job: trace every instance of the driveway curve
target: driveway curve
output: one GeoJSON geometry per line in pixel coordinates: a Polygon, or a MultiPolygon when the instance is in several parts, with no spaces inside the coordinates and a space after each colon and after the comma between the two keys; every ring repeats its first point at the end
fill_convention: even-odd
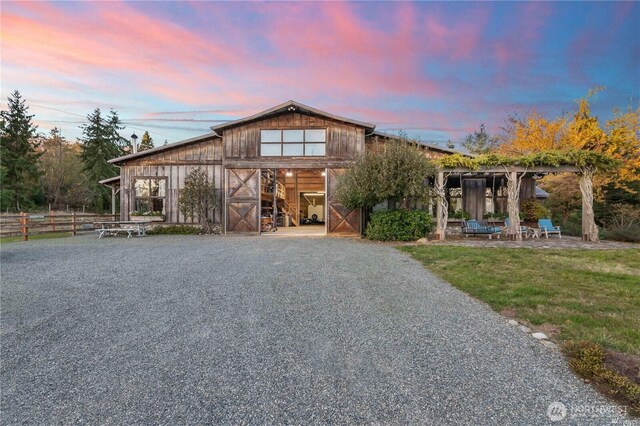
{"type": "Polygon", "coordinates": [[[1,254],[1,423],[175,424],[335,424],[549,424],[548,404],[561,401],[569,411],[560,424],[608,424],[611,416],[585,419],[576,416],[586,407],[612,406],[569,372],[562,355],[519,331],[485,306],[432,275],[418,263],[392,247],[342,239],[321,238],[197,237],[159,236],[132,239],[83,237],[2,245],[1,254]]]}

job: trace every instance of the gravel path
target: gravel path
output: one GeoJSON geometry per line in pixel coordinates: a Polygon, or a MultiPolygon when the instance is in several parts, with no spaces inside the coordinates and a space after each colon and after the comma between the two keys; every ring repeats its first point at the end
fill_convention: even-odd
{"type": "MultiPolygon", "coordinates": [[[[612,406],[571,374],[561,356],[510,325],[502,317],[425,271],[421,265],[391,247],[333,238],[183,237],[159,236],[136,239],[81,237],[3,245],[1,252],[1,423],[56,424],[66,423],[111,424],[365,423],[400,424],[548,424],[547,407],[553,401],[562,401],[574,416],[585,407],[612,406]]],[[[610,417],[565,419],[561,424],[608,424],[610,417]]]]}

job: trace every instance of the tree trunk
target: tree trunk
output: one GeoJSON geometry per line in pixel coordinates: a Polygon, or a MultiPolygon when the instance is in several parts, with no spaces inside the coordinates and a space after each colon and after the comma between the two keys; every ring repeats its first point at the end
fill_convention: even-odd
{"type": "Polygon", "coordinates": [[[507,235],[510,240],[521,240],[522,236],[520,232],[519,203],[520,188],[521,180],[524,175],[524,172],[520,178],[518,178],[518,172],[506,172],[507,184],[507,191],[508,197],[507,201],[509,218],[509,224],[507,230],[507,235]]]}
{"type": "Polygon", "coordinates": [[[579,184],[582,196],[582,238],[586,241],[599,241],[599,231],[595,221],[593,207],[593,185],[592,180],[595,170],[588,168],[581,170],[579,184]]]}
{"type": "Polygon", "coordinates": [[[446,229],[448,218],[448,202],[446,196],[446,184],[448,176],[445,176],[443,172],[438,172],[436,182],[434,186],[434,190],[437,201],[436,216],[436,232],[438,240],[445,240],[446,229]]]}

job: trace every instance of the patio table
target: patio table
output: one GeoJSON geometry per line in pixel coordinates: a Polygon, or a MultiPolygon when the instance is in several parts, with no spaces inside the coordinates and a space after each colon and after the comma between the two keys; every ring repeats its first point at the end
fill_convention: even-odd
{"type": "Polygon", "coordinates": [[[127,233],[127,238],[131,238],[134,233],[138,236],[146,236],[146,228],[151,221],[106,221],[104,222],[95,222],[96,228],[96,232],[100,232],[98,238],[102,238],[106,235],[116,236],[119,233],[127,233]]]}

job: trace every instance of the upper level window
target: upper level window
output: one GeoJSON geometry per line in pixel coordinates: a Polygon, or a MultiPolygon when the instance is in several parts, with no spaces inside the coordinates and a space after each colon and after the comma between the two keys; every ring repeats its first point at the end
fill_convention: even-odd
{"type": "Polygon", "coordinates": [[[261,130],[261,156],[325,156],[326,136],[326,129],[293,129],[289,130],[261,130]]]}

